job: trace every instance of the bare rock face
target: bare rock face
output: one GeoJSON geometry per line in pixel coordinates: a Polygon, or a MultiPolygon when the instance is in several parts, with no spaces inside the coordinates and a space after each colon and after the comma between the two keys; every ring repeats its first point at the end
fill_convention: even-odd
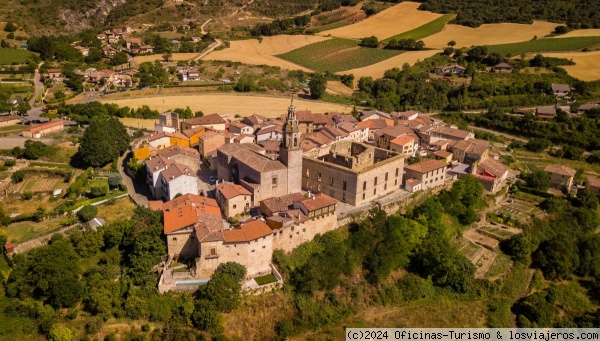
{"type": "Polygon", "coordinates": [[[65,23],[64,28],[64,32],[76,32],[103,25],[109,14],[114,8],[127,2],[127,0],[100,0],[91,8],[84,11],[76,11],[69,9],[60,9],[59,16],[59,20],[65,23]]]}

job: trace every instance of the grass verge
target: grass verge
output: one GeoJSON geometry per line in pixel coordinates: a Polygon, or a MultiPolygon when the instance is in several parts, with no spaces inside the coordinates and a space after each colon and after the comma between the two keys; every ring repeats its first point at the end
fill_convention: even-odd
{"type": "Polygon", "coordinates": [[[455,14],[446,14],[439,18],[417,28],[388,38],[382,41],[387,42],[393,39],[399,40],[404,39],[410,39],[419,40],[439,32],[443,29],[448,22],[455,18],[455,14]]]}

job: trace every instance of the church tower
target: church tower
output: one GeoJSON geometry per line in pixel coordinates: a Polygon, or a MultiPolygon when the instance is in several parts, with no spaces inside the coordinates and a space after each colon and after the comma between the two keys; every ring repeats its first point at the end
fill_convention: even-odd
{"type": "Polygon", "coordinates": [[[302,162],[303,152],[300,146],[300,133],[299,124],[295,112],[295,108],[293,105],[293,97],[291,102],[283,128],[283,140],[280,149],[280,153],[279,160],[287,167],[288,187],[288,194],[302,191],[301,190],[302,162]]]}

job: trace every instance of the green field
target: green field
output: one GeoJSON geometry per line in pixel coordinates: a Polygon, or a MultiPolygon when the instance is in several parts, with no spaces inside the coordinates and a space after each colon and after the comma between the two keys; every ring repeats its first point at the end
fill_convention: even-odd
{"type": "Polygon", "coordinates": [[[336,72],[368,66],[390,58],[404,52],[397,50],[388,50],[360,47],[357,41],[345,39],[336,39],[338,38],[314,43],[278,56],[279,57],[316,71],[326,72],[324,71],[336,72]]]}
{"type": "Polygon", "coordinates": [[[529,52],[543,52],[570,51],[579,50],[595,44],[600,43],[600,37],[596,36],[590,37],[555,38],[539,39],[525,42],[508,44],[494,45],[488,46],[488,52],[497,52],[503,55],[510,54],[514,56],[529,52]]]}
{"type": "Polygon", "coordinates": [[[455,18],[455,14],[446,14],[439,18],[419,27],[409,31],[388,38],[382,41],[388,42],[393,39],[399,40],[402,39],[410,39],[419,40],[439,32],[443,29],[448,22],[455,18]]]}
{"type": "Polygon", "coordinates": [[[349,23],[347,22],[335,22],[337,23],[333,23],[313,28],[310,29],[306,32],[309,34],[314,34],[319,33],[323,31],[330,30],[341,27],[349,25],[349,23]]]}
{"type": "Polygon", "coordinates": [[[32,53],[28,51],[19,49],[0,48],[0,64],[23,63],[27,61],[27,59],[31,57],[32,53]]]}

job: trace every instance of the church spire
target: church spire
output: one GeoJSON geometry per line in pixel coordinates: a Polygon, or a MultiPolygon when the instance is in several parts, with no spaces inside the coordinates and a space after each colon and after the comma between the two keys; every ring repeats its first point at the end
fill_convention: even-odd
{"type": "Polygon", "coordinates": [[[295,112],[295,108],[293,104],[293,99],[294,101],[293,95],[292,93],[291,99],[291,103],[288,109],[287,121],[294,120],[296,120],[295,112]]]}
{"type": "Polygon", "coordinates": [[[293,104],[293,94],[292,96],[290,105],[288,108],[287,118],[286,119],[283,128],[283,135],[284,133],[283,142],[283,147],[287,149],[293,149],[299,147],[299,139],[300,135],[299,128],[299,123],[296,117],[295,108],[293,104]]]}

